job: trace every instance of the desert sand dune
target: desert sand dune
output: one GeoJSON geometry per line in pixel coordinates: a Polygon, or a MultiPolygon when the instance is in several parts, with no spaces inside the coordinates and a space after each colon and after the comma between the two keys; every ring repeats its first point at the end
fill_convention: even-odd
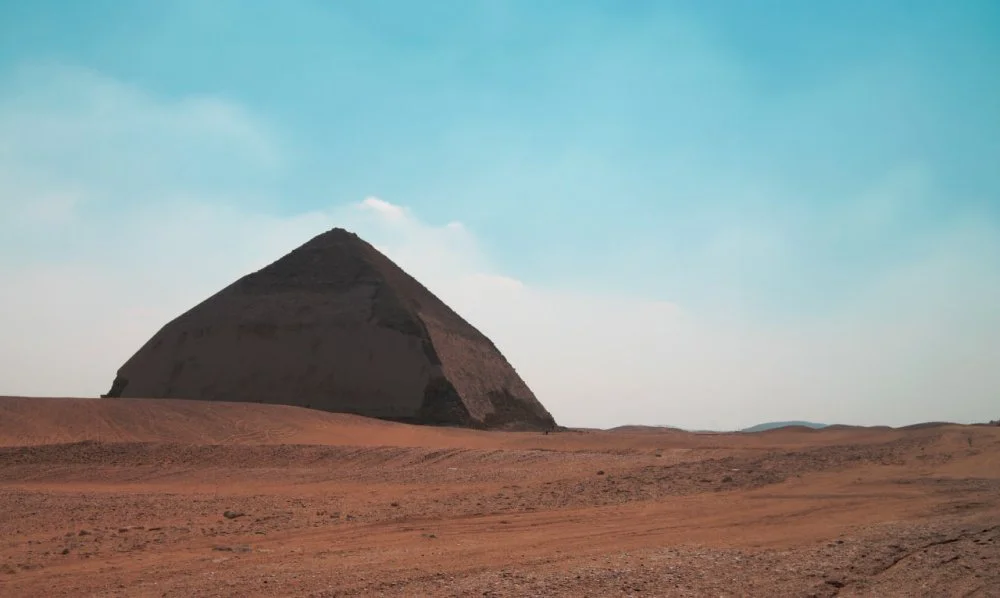
{"type": "Polygon", "coordinates": [[[279,405],[195,401],[164,399],[154,401],[127,399],[93,399],[0,397],[0,445],[8,446],[78,442],[87,440],[107,442],[164,442],[218,444],[332,444],[377,445],[390,429],[393,440],[406,444],[409,437],[418,445],[425,441],[426,432],[436,429],[402,425],[348,414],[339,414],[279,405]]]}
{"type": "Polygon", "coordinates": [[[887,428],[832,427],[824,430],[802,429],[806,438],[795,427],[750,434],[734,433],[693,434],[674,428],[626,426],[610,430],[579,430],[547,435],[536,432],[483,433],[456,427],[419,426],[284,405],[168,399],[99,399],[0,397],[0,446],[20,446],[68,443],[85,441],[220,444],[301,444],[491,448],[532,448],[558,450],[648,451],[668,447],[699,447],[792,448],[804,445],[879,442],[902,437],[904,432],[887,428]]]}
{"type": "Polygon", "coordinates": [[[5,596],[784,596],[994,596],[1000,580],[1000,427],[946,425],[892,429],[841,427],[807,432],[791,429],[749,434],[700,434],[635,427],[540,434],[415,426],[279,405],[169,400],[0,398],[0,595],[5,596]]]}

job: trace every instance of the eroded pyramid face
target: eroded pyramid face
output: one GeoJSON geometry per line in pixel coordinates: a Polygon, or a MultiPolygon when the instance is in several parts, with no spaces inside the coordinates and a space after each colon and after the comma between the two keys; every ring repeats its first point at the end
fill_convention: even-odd
{"type": "Polygon", "coordinates": [[[121,367],[107,397],[171,398],[278,403],[418,423],[488,427],[549,429],[555,421],[492,343],[409,275],[356,235],[336,228],[315,238],[264,269],[244,277],[167,324],[121,367]]]}

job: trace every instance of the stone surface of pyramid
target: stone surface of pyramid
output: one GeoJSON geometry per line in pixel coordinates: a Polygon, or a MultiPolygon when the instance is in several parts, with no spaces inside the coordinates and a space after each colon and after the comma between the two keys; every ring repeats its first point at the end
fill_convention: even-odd
{"type": "Polygon", "coordinates": [[[316,237],[260,271],[245,276],[167,324],[121,367],[106,397],[176,398],[285,404],[415,423],[491,428],[549,429],[556,425],[552,417],[492,342],[376,249],[352,233],[337,228],[316,237]]]}

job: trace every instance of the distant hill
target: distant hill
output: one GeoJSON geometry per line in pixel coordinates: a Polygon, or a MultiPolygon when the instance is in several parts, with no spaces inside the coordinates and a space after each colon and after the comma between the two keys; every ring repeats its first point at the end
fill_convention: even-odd
{"type": "Polygon", "coordinates": [[[782,421],[780,422],[769,422],[758,424],[741,430],[739,431],[749,433],[754,432],[758,432],[788,427],[806,427],[816,429],[824,428],[828,426],[825,424],[803,421],[782,421]]]}

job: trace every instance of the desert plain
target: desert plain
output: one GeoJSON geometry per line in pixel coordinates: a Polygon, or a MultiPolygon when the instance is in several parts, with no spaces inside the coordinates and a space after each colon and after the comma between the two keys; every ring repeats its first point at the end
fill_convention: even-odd
{"type": "Polygon", "coordinates": [[[288,406],[177,400],[7,398],[0,399],[0,596],[220,596],[1000,596],[1000,427],[928,424],[903,428],[789,428],[757,433],[693,433],[667,428],[509,432],[408,425],[288,406]]]}

